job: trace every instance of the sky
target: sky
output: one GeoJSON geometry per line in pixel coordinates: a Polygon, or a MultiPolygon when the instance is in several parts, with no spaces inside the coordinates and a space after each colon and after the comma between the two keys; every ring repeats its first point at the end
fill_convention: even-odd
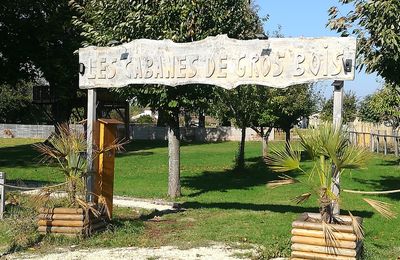
{"type": "MultiPolygon", "coordinates": [[[[269,14],[269,19],[264,25],[265,31],[271,33],[281,26],[281,32],[286,37],[311,37],[334,36],[339,36],[335,31],[331,31],[325,26],[328,20],[328,9],[332,6],[338,6],[342,14],[346,14],[349,10],[349,7],[340,5],[337,0],[255,0],[256,4],[260,7],[259,15],[263,17],[269,14]]],[[[353,90],[360,99],[380,88],[383,80],[375,74],[369,74],[357,71],[355,77],[354,81],[345,81],[345,91],[353,90]]],[[[332,81],[319,82],[317,89],[321,91],[325,97],[331,96],[333,91],[332,81]]]]}

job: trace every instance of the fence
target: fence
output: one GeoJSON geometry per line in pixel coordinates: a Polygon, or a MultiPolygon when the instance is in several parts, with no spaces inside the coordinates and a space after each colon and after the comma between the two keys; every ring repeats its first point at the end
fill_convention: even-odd
{"type": "Polygon", "coordinates": [[[399,144],[400,136],[398,131],[392,131],[389,135],[387,130],[382,131],[380,130],[372,130],[368,132],[349,131],[350,135],[350,141],[354,144],[359,145],[363,147],[369,147],[372,152],[376,152],[378,153],[382,152],[386,155],[389,153],[393,153],[397,156],[399,156],[399,144]]]}

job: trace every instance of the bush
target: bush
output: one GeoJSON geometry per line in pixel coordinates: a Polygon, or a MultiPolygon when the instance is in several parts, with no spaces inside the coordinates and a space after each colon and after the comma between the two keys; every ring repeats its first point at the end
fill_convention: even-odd
{"type": "Polygon", "coordinates": [[[143,115],[139,117],[136,121],[137,124],[150,124],[154,123],[154,122],[153,118],[149,115],[143,115]]]}

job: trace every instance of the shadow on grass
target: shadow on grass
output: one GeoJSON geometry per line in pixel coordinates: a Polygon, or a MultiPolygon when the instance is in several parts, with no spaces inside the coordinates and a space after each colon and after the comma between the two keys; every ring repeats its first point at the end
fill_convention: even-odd
{"type": "MultiPolygon", "coordinates": [[[[125,145],[124,146],[125,151],[121,152],[116,155],[118,157],[122,157],[134,155],[151,155],[154,153],[145,150],[149,150],[159,148],[163,148],[168,149],[168,141],[166,140],[134,140],[129,143],[125,145]]],[[[181,141],[180,143],[180,147],[195,146],[200,146],[204,145],[213,144],[224,143],[224,141],[208,142],[193,142],[181,141]]]]}
{"type": "MultiPolygon", "coordinates": [[[[238,210],[261,211],[268,211],[280,213],[285,213],[289,212],[293,213],[318,212],[318,207],[306,207],[295,205],[266,204],[241,203],[237,202],[223,202],[213,203],[191,202],[186,202],[181,206],[187,209],[218,209],[229,210],[233,209],[238,210]]],[[[367,218],[371,218],[375,213],[371,211],[360,211],[354,210],[356,211],[352,211],[352,214],[360,217],[367,218]]]]}
{"type": "Polygon", "coordinates": [[[38,162],[41,160],[39,159],[40,154],[34,150],[31,144],[27,145],[21,145],[10,147],[4,147],[0,148],[0,167],[39,167],[44,166],[38,162]]]}
{"type": "Polygon", "coordinates": [[[393,159],[395,160],[391,159],[393,160],[384,160],[378,165],[385,166],[400,166],[400,159],[393,159]]]}
{"type": "MultiPolygon", "coordinates": [[[[196,197],[208,192],[212,192],[216,191],[221,192],[226,192],[229,190],[236,189],[245,190],[255,186],[265,185],[267,182],[278,179],[278,174],[271,172],[261,157],[247,159],[248,163],[244,169],[230,169],[222,171],[206,171],[198,175],[182,177],[181,182],[183,186],[196,190],[198,190],[188,195],[188,197],[196,197]]],[[[292,173],[291,175],[293,178],[296,173],[292,173]]]]}
{"type": "MultiPolygon", "coordinates": [[[[369,188],[365,188],[365,191],[379,191],[396,190],[400,189],[400,176],[391,176],[381,175],[379,180],[369,180],[358,178],[353,178],[353,180],[358,182],[367,186],[369,188]]],[[[400,193],[393,193],[389,194],[383,194],[379,196],[384,196],[392,199],[399,200],[400,200],[400,193]]]]}

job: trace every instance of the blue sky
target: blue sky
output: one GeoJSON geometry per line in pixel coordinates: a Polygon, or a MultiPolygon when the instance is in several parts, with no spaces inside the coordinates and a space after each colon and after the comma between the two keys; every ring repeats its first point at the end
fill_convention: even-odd
{"type": "MultiPolygon", "coordinates": [[[[256,4],[260,7],[259,15],[264,16],[269,15],[269,19],[264,26],[265,31],[271,32],[277,29],[279,25],[282,26],[281,32],[287,37],[302,37],[340,36],[338,34],[325,27],[328,20],[328,12],[329,7],[337,5],[343,14],[347,13],[349,7],[340,6],[337,1],[329,0],[256,0],[256,4]]],[[[382,79],[375,74],[367,74],[364,72],[356,73],[354,81],[345,81],[345,91],[352,90],[360,98],[372,93],[382,85],[382,79]]],[[[318,88],[323,92],[326,97],[330,96],[332,93],[331,81],[318,83],[318,88]]]]}

